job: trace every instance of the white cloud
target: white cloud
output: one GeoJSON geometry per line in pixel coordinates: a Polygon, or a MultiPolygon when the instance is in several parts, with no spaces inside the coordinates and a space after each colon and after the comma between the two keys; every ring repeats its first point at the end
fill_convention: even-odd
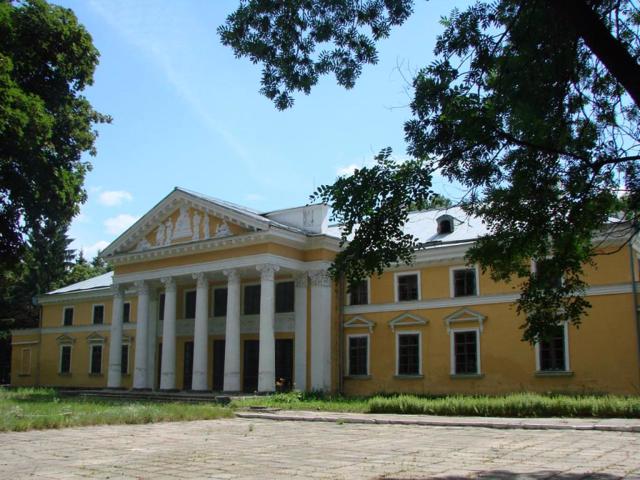
{"type": "Polygon", "coordinates": [[[107,233],[115,235],[119,235],[132,225],[137,221],[139,217],[127,214],[121,214],[114,217],[109,218],[104,221],[104,225],[107,233]]]}
{"type": "Polygon", "coordinates": [[[338,167],[335,173],[339,176],[349,176],[353,174],[355,170],[361,168],[361,166],[354,163],[346,166],[338,167]]]}
{"type": "Polygon", "coordinates": [[[91,260],[96,256],[98,252],[104,250],[110,243],[104,240],[101,240],[91,245],[83,245],[77,248],[77,251],[82,250],[84,255],[87,260],[91,260]]]}
{"type": "Polygon", "coordinates": [[[117,206],[121,204],[126,201],[130,201],[134,198],[131,193],[126,191],[104,191],[99,194],[98,200],[100,204],[107,206],[117,206]]]}

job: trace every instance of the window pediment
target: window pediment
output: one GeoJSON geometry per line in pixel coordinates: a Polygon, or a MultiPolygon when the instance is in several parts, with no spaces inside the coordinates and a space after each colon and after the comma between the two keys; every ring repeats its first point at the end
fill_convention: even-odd
{"type": "Polygon", "coordinates": [[[343,326],[346,328],[368,328],[369,332],[371,332],[375,326],[375,322],[360,316],[356,316],[345,322],[344,322],[343,326]]]}
{"type": "Polygon", "coordinates": [[[68,335],[64,334],[56,338],[57,343],[60,345],[70,345],[74,344],[76,340],[72,337],[68,335]]]}
{"type": "Polygon", "coordinates": [[[421,317],[417,315],[409,313],[405,313],[400,315],[389,321],[389,325],[394,332],[397,327],[409,326],[424,325],[428,324],[428,320],[421,317]]]}
{"type": "Polygon", "coordinates": [[[452,328],[455,324],[462,323],[476,323],[482,333],[483,329],[483,325],[487,317],[484,315],[471,309],[463,308],[444,318],[445,326],[450,334],[452,328]]]}
{"type": "Polygon", "coordinates": [[[105,343],[106,339],[105,337],[95,332],[94,332],[87,336],[87,342],[93,344],[101,344],[105,343]]]}

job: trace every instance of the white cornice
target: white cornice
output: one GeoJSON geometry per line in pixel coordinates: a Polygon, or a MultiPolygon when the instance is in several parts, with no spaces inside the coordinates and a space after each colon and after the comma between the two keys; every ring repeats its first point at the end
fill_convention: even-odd
{"type": "MultiPolygon", "coordinates": [[[[464,307],[482,305],[508,303],[513,303],[519,298],[519,294],[501,294],[497,295],[492,295],[473,297],[450,298],[407,302],[345,306],[345,314],[354,315],[358,315],[374,313],[410,311],[454,307],[464,307]]],[[[593,296],[623,294],[631,294],[633,290],[630,283],[596,286],[588,288],[586,292],[586,296],[593,296]]]]}

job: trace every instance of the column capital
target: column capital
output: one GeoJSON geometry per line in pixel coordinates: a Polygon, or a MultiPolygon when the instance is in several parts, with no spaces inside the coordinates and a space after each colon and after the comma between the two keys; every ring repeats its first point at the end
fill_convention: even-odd
{"type": "Polygon", "coordinates": [[[296,288],[307,288],[309,279],[308,272],[303,272],[298,274],[294,277],[295,285],[296,288]]]}
{"type": "Polygon", "coordinates": [[[111,286],[111,290],[114,296],[120,298],[124,297],[124,289],[122,285],[123,284],[121,284],[116,283],[111,286]]]}
{"type": "Polygon", "coordinates": [[[331,276],[327,270],[315,270],[309,272],[309,275],[311,282],[312,287],[331,287],[331,276]]]}
{"type": "Polygon", "coordinates": [[[164,277],[159,280],[164,284],[165,290],[166,291],[176,292],[176,283],[174,278],[172,277],[164,277]]]}
{"type": "Polygon", "coordinates": [[[273,264],[264,264],[256,266],[256,270],[261,273],[261,279],[266,280],[273,280],[275,273],[281,268],[277,265],[273,264]]]}
{"type": "Polygon", "coordinates": [[[194,273],[192,274],[192,278],[197,281],[197,288],[207,288],[208,286],[208,277],[207,277],[205,272],[197,272],[199,273],[194,273]]]}
{"type": "Polygon", "coordinates": [[[142,280],[139,280],[134,283],[136,290],[137,288],[138,294],[144,295],[148,295],[149,293],[149,285],[146,281],[142,280]]]}
{"type": "Polygon", "coordinates": [[[229,282],[239,282],[240,278],[240,276],[237,270],[235,269],[227,269],[223,270],[223,273],[227,278],[229,282]]]}

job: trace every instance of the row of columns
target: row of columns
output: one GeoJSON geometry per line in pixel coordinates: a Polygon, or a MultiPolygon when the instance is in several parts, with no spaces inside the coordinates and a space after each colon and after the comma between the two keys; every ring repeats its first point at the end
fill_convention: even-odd
{"type": "MultiPolygon", "coordinates": [[[[331,351],[330,347],[331,301],[331,281],[324,270],[298,276],[295,281],[294,311],[295,315],[295,384],[297,389],[306,391],[307,353],[307,293],[308,277],[311,281],[311,370],[312,390],[326,390],[330,388],[331,351]]],[[[275,392],[275,274],[279,269],[278,265],[267,264],[256,267],[261,277],[261,295],[260,300],[258,392],[275,392]]],[[[227,310],[225,332],[225,355],[223,389],[230,392],[241,391],[240,322],[240,276],[236,270],[223,270],[227,280],[227,310]]],[[[209,284],[205,272],[192,275],[197,282],[194,330],[194,348],[192,389],[201,391],[208,390],[208,336],[209,284]]],[[[176,285],[174,277],[161,278],[165,293],[160,384],[160,390],[176,390],[176,285]]],[[[135,282],[138,293],[138,306],[133,389],[151,389],[153,376],[149,368],[149,286],[147,282],[135,282]]],[[[109,360],[108,388],[117,388],[121,387],[121,348],[122,342],[124,293],[121,286],[116,286],[114,291],[109,360]]]]}

